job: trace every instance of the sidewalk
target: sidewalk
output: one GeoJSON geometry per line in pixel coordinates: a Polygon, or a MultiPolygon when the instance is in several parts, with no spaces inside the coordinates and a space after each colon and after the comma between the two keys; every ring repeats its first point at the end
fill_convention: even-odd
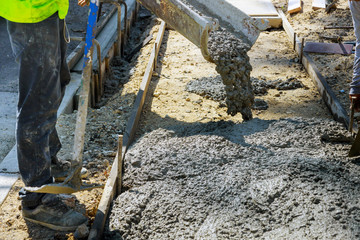
{"type": "Polygon", "coordinates": [[[14,137],[15,129],[16,109],[17,99],[18,83],[17,79],[18,73],[18,65],[15,60],[12,54],[12,51],[6,27],[6,21],[2,18],[0,18],[0,47],[1,51],[0,58],[0,115],[0,129],[1,133],[0,138],[0,163],[14,145],[15,141],[15,135],[14,137]]]}

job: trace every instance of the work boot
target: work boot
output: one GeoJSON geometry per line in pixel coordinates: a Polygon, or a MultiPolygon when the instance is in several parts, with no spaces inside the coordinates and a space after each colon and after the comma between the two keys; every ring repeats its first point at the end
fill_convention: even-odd
{"type": "MultiPolygon", "coordinates": [[[[51,176],[54,177],[54,178],[56,182],[60,182],[64,180],[67,176],[69,176],[71,172],[71,167],[70,169],[71,163],[68,161],[61,162],[56,156],[55,156],[51,158],[52,163],[51,166],[51,176]]],[[[88,170],[82,166],[80,176],[82,179],[87,177],[88,175],[88,170]]]]}
{"type": "Polygon", "coordinates": [[[41,204],[34,208],[29,208],[22,205],[22,214],[24,219],[30,222],[58,231],[68,231],[66,232],[75,231],[77,227],[85,223],[89,220],[82,214],[71,209],[65,204],[63,203],[61,199],[58,195],[50,194],[45,194],[41,201],[41,204]]]}

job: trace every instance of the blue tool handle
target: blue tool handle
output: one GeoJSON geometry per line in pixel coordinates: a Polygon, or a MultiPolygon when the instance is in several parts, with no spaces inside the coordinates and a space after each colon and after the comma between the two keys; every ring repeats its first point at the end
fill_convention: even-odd
{"type": "Polygon", "coordinates": [[[93,43],[93,39],[95,38],[96,30],[97,18],[99,6],[99,0],[91,0],[90,3],[90,9],[88,19],[86,34],[85,47],[83,69],[86,66],[90,59],[92,52],[90,52],[91,47],[92,49],[93,43]]]}

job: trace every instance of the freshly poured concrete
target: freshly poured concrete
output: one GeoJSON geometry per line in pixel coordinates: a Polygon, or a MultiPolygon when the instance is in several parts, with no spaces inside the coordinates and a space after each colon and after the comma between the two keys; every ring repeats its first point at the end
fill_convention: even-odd
{"type": "Polygon", "coordinates": [[[245,40],[238,38],[226,31],[215,31],[210,33],[208,44],[209,52],[216,65],[216,71],[220,74],[225,86],[226,95],[227,113],[233,115],[233,116],[240,112],[244,120],[248,120],[252,119],[251,107],[254,102],[254,95],[250,79],[250,73],[252,69],[247,52],[249,50],[250,46],[246,44],[245,40]]]}
{"type": "Polygon", "coordinates": [[[264,120],[256,119],[240,124],[229,122],[214,122],[193,124],[187,127],[179,125],[166,129],[158,129],[145,135],[134,144],[128,152],[125,159],[125,170],[123,186],[126,190],[113,203],[105,239],[280,239],[360,239],[360,167],[350,163],[346,157],[349,146],[349,134],[340,124],[328,119],[310,119],[296,118],[279,120],[264,120]]]}

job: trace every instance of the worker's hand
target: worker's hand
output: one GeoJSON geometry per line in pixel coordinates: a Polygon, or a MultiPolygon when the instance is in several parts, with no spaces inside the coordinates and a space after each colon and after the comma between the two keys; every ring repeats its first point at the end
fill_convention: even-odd
{"type": "Polygon", "coordinates": [[[86,5],[89,5],[90,4],[90,0],[78,0],[78,5],[82,7],[86,5]]]}

